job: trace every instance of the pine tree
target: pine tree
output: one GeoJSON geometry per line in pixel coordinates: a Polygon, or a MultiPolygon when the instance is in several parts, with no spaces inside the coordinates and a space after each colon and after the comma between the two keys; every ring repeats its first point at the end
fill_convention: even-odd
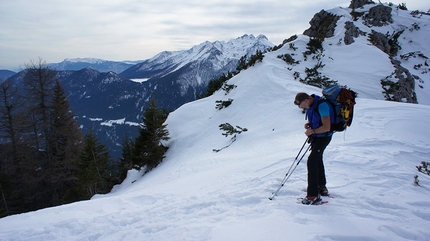
{"type": "Polygon", "coordinates": [[[79,126],[75,120],[71,111],[63,89],[59,82],[57,80],[54,90],[51,118],[51,141],[50,146],[52,147],[53,159],[52,163],[50,166],[50,174],[45,178],[49,180],[53,190],[52,205],[58,205],[60,200],[67,190],[75,187],[77,183],[77,168],[78,156],[76,155],[79,151],[81,147],[82,141],[81,131],[79,126]]]}
{"type": "Polygon", "coordinates": [[[245,54],[244,56],[243,56],[239,59],[238,64],[236,68],[236,69],[239,73],[242,69],[243,70],[247,69],[248,65],[247,67],[247,58],[245,54]]]}
{"type": "Polygon", "coordinates": [[[157,107],[155,100],[153,99],[149,107],[145,109],[145,112],[143,118],[143,123],[139,127],[139,134],[135,141],[135,145],[132,159],[134,168],[139,169],[139,171],[142,167],[146,167],[147,172],[154,168],[162,161],[165,156],[164,155],[167,149],[162,143],[163,140],[168,140],[169,133],[167,129],[167,125],[163,124],[167,118],[168,112],[165,110],[157,107]]]}
{"type": "Polygon", "coordinates": [[[132,169],[132,158],[134,146],[134,142],[127,136],[126,136],[122,144],[122,156],[120,159],[120,163],[119,172],[120,170],[119,178],[119,182],[122,182],[127,176],[127,172],[132,169]]]}
{"type": "Polygon", "coordinates": [[[109,165],[109,154],[105,145],[101,144],[99,140],[93,132],[91,128],[89,133],[84,136],[84,140],[83,147],[79,153],[78,174],[78,181],[80,189],[81,194],[81,198],[86,199],[90,198],[96,194],[101,194],[109,192],[113,185],[111,182],[111,169],[109,165]]]}

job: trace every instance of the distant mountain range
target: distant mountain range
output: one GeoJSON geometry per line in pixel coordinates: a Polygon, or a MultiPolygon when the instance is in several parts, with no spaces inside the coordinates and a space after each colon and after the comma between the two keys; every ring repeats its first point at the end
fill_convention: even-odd
{"type": "Polygon", "coordinates": [[[52,63],[48,65],[52,68],[59,71],[66,70],[80,70],[85,68],[90,67],[100,72],[107,72],[112,71],[116,73],[120,73],[125,70],[142,61],[111,61],[94,58],[75,58],[71,59],[66,59],[59,63],[52,63]]]}
{"type": "MultiPolygon", "coordinates": [[[[129,62],[117,62],[86,58],[80,59],[69,59],[57,64],[49,64],[50,67],[57,70],[59,78],[65,90],[69,93],[68,97],[72,110],[76,116],[77,120],[83,127],[85,134],[91,126],[97,135],[109,148],[114,157],[120,156],[122,139],[127,135],[131,137],[136,136],[138,123],[142,122],[143,113],[151,98],[155,98],[159,106],[172,111],[185,103],[195,100],[196,96],[206,92],[207,86],[210,80],[219,78],[222,74],[235,71],[240,58],[244,56],[251,56],[258,50],[263,52],[274,46],[263,34],[256,37],[252,35],[242,35],[244,36],[228,41],[205,42],[183,51],[163,52],[149,59],[133,65],[129,62]]],[[[20,79],[20,75],[16,74],[13,78],[20,79]]]]}
{"type": "Polygon", "coordinates": [[[5,80],[7,79],[17,73],[9,70],[0,70],[0,82],[1,80],[5,80]]]}

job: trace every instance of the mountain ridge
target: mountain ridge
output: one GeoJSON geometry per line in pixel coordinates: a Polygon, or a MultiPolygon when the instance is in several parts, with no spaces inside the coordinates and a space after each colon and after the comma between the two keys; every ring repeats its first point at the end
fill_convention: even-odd
{"type": "Polygon", "coordinates": [[[49,63],[48,65],[49,67],[58,71],[73,70],[80,70],[85,68],[90,67],[101,72],[107,72],[111,71],[119,73],[141,61],[116,61],[106,60],[95,58],[65,58],[62,62],[56,63],[49,63]]]}

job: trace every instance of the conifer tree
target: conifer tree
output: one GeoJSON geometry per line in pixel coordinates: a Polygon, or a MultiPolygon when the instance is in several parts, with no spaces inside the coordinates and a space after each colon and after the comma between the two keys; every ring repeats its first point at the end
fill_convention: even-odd
{"type": "Polygon", "coordinates": [[[163,124],[167,118],[168,112],[162,108],[158,108],[154,99],[152,99],[149,107],[145,109],[145,112],[143,118],[143,123],[139,127],[139,134],[135,141],[135,145],[132,159],[134,168],[139,169],[139,171],[142,167],[146,167],[146,172],[150,171],[158,165],[162,161],[165,156],[164,155],[167,149],[162,143],[163,140],[169,140],[169,133],[167,129],[167,125],[163,124]]]}
{"type": "Polygon", "coordinates": [[[120,171],[119,178],[119,182],[122,182],[127,176],[127,172],[132,169],[132,158],[134,146],[134,142],[127,136],[126,136],[122,144],[122,156],[120,159],[120,168],[119,166],[120,171]]]}
{"type": "Polygon", "coordinates": [[[78,156],[76,155],[79,151],[81,147],[82,141],[81,131],[79,126],[75,120],[71,111],[63,89],[59,82],[57,80],[54,90],[54,94],[52,103],[52,107],[51,120],[52,118],[51,133],[52,138],[50,146],[52,147],[53,159],[50,169],[50,174],[45,178],[49,180],[53,190],[53,205],[59,204],[61,198],[67,190],[75,187],[77,180],[77,168],[78,156]]]}
{"type": "Polygon", "coordinates": [[[238,64],[236,68],[236,69],[239,73],[242,69],[243,70],[247,69],[247,58],[245,54],[244,56],[242,56],[239,60],[238,64]]]}
{"type": "Polygon", "coordinates": [[[105,145],[101,143],[94,133],[91,128],[89,133],[84,136],[84,140],[83,147],[79,154],[78,173],[79,185],[81,194],[81,198],[86,199],[90,198],[96,194],[101,194],[109,192],[112,186],[111,179],[111,169],[109,165],[109,154],[105,145]]]}

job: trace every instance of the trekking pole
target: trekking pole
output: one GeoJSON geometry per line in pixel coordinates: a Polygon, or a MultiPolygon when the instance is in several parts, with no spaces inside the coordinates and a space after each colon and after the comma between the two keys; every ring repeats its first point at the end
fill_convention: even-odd
{"type": "Polygon", "coordinates": [[[306,144],[310,139],[310,137],[308,137],[304,143],[302,147],[297,155],[294,160],[292,164],[288,170],[285,176],[277,189],[269,199],[269,200],[273,200],[274,198],[282,187],[283,187],[286,182],[292,174],[298,165],[305,155],[309,150],[311,146],[311,142],[309,145],[306,149],[302,156],[298,160],[297,159],[300,155],[303,149],[306,144]],[[297,164],[295,166],[294,165],[295,163],[297,164]],[[293,169],[293,165],[295,167],[293,169]]]}

